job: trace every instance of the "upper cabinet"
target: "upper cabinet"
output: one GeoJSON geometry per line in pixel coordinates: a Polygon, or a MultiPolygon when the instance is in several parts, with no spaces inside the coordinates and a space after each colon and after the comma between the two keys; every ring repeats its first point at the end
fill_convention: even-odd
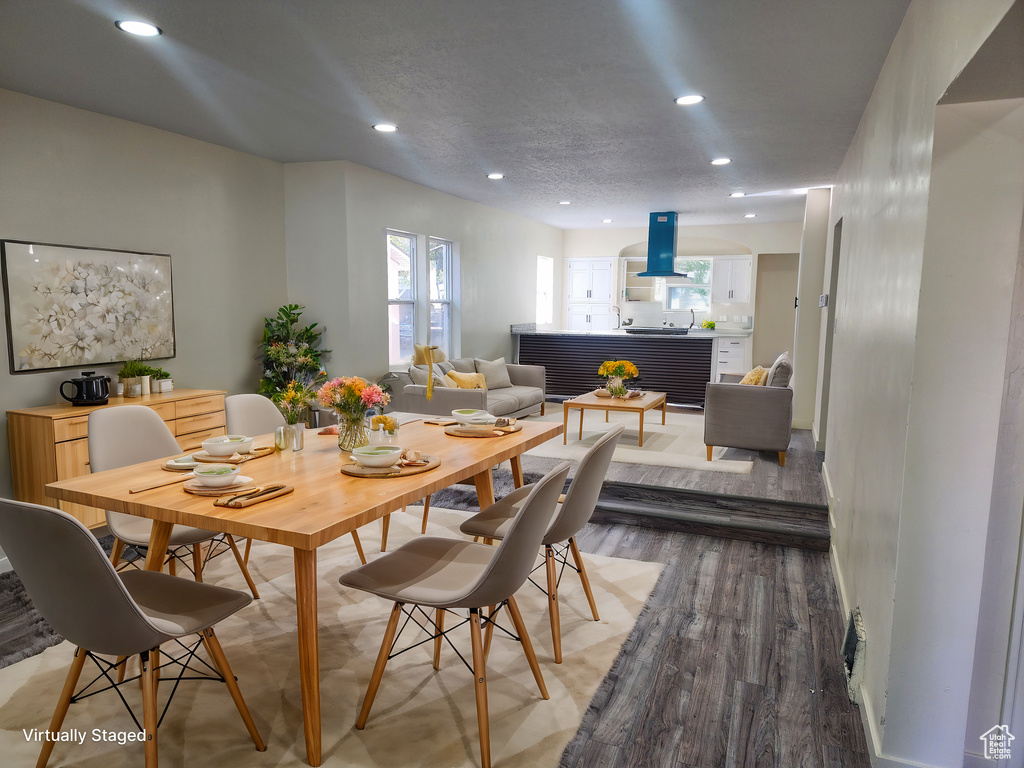
{"type": "Polygon", "coordinates": [[[752,266],[750,257],[716,257],[713,264],[712,285],[712,302],[716,304],[739,303],[749,303],[751,294],[751,288],[752,266]]]}
{"type": "Polygon", "coordinates": [[[613,268],[614,259],[570,259],[568,263],[568,302],[612,303],[614,279],[613,268]]]}
{"type": "Polygon", "coordinates": [[[624,258],[620,259],[620,297],[622,301],[656,301],[655,278],[637,276],[641,272],[647,271],[647,260],[644,256],[624,258]]]}

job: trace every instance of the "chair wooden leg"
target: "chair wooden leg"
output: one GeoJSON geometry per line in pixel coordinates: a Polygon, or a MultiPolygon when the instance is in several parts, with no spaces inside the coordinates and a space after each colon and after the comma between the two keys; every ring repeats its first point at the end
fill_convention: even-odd
{"type": "Polygon", "coordinates": [[[780,466],[784,467],[786,462],[786,451],[778,451],[778,461],[780,466]]]}
{"type": "Polygon", "coordinates": [[[488,616],[489,620],[484,631],[484,656],[485,662],[489,655],[489,651],[493,637],[494,623],[498,610],[496,605],[490,605],[488,608],[488,616]]]}
{"type": "Polygon", "coordinates": [[[360,730],[364,728],[377,691],[379,687],[397,629],[399,620],[402,615],[402,603],[395,602],[385,632],[379,652],[356,724],[356,728],[360,730]]]}
{"type": "Polygon", "coordinates": [[[246,565],[248,565],[249,559],[252,543],[252,537],[247,538],[243,555],[243,560],[246,565]]]}
{"type": "MultiPolygon", "coordinates": [[[[49,733],[56,733],[60,731],[84,665],[88,653],[82,648],[77,648],[49,727],[49,733]]],[[[51,740],[45,740],[36,764],[36,768],[45,768],[51,754],[55,742],[51,740]]]]}
{"type": "Polygon", "coordinates": [[[157,707],[155,664],[149,652],[144,652],[141,656],[141,677],[143,692],[143,721],[145,733],[145,768],[158,768],[157,745],[158,705],[157,707]]]}
{"type": "Polygon", "coordinates": [[[111,555],[111,562],[116,569],[125,548],[126,544],[119,539],[115,538],[111,555]]]}
{"type": "Polygon", "coordinates": [[[242,556],[233,538],[230,534],[225,534],[225,538],[233,554],[247,584],[255,600],[260,598],[257,588],[242,558],[242,556]]]}
{"type": "Polygon", "coordinates": [[[424,498],[423,507],[424,507],[423,512],[421,530],[421,534],[426,534],[427,522],[430,507],[431,495],[429,494],[424,498]]]}
{"type": "Polygon", "coordinates": [[[266,746],[259,733],[240,691],[239,687],[233,675],[225,654],[212,628],[208,628],[203,631],[202,636],[203,643],[216,667],[224,678],[229,692],[242,719],[258,751],[266,751],[266,746]]]}
{"type": "Polygon", "coordinates": [[[545,552],[549,617],[552,636],[554,659],[555,663],[562,663],[562,658],[560,631],[560,620],[558,604],[556,563],[552,546],[545,546],[545,552]]]}
{"type": "Polygon", "coordinates": [[[545,409],[546,403],[542,401],[540,415],[543,416],[545,415],[545,409]]]}
{"type": "Polygon", "coordinates": [[[433,669],[439,670],[442,643],[443,639],[442,634],[444,626],[445,614],[445,610],[438,608],[435,613],[435,627],[436,637],[434,638],[433,661],[433,669]]]}
{"type": "Polygon", "coordinates": [[[351,533],[358,557],[363,565],[367,563],[358,533],[356,530],[351,533]]]}
{"type": "MultiPolygon", "coordinates": [[[[383,554],[386,550],[387,541],[390,523],[390,513],[381,518],[382,529],[380,550],[383,554]]],[[[402,512],[404,513],[406,508],[403,505],[402,512]]]]}
{"type": "Polygon", "coordinates": [[[490,754],[489,723],[486,681],[485,659],[482,645],[479,609],[470,609],[470,630],[472,647],[474,678],[482,768],[491,768],[490,754]]]}
{"type": "Polygon", "coordinates": [[[570,537],[569,542],[570,550],[579,573],[583,588],[593,615],[595,622],[600,620],[595,600],[594,599],[588,576],[586,572],[584,562],[574,537],[570,537]]]}
{"type": "Polygon", "coordinates": [[[126,656],[118,656],[115,666],[118,670],[117,682],[119,683],[123,682],[127,667],[128,657],[126,656]]]}
{"type": "Polygon", "coordinates": [[[174,555],[172,553],[168,561],[168,571],[171,576],[177,576],[176,572],[177,568],[176,564],[177,562],[177,557],[174,555]]]}
{"type": "Polygon", "coordinates": [[[550,698],[544,682],[539,664],[520,612],[514,597],[509,596],[508,601],[508,611],[536,681],[542,697],[545,701],[550,698]]]}
{"type": "Polygon", "coordinates": [[[195,543],[192,548],[193,568],[196,582],[202,583],[203,579],[202,574],[202,548],[201,543],[195,543]]]}
{"type": "Polygon", "coordinates": [[[712,461],[713,446],[709,445],[705,448],[707,448],[707,461],[712,461]]]}

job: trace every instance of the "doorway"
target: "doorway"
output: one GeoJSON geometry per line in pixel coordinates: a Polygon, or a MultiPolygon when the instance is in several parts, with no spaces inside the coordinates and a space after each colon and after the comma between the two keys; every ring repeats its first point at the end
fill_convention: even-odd
{"type": "Polygon", "coordinates": [[[824,313],[824,326],[822,330],[824,341],[823,359],[819,377],[821,385],[816,438],[816,449],[824,452],[826,443],[829,394],[835,321],[843,221],[841,217],[834,227],[829,284],[824,313]]]}
{"type": "Polygon", "coordinates": [[[799,253],[784,254],[759,254],[757,261],[756,288],[756,324],[753,335],[752,358],[754,365],[769,366],[783,352],[792,351],[794,342],[796,314],[794,306],[794,298],[797,294],[799,262],[799,253]]]}

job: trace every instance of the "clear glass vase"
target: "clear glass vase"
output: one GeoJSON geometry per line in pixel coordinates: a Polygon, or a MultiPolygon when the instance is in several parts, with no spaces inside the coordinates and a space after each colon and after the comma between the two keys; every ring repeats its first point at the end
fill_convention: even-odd
{"type": "Polygon", "coordinates": [[[613,396],[622,398],[626,396],[627,392],[624,381],[621,377],[609,377],[607,387],[607,389],[613,396]]]}
{"type": "Polygon", "coordinates": [[[356,416],[345,413],[339,413],[338,434],[338,444],[340,449],[344,451],[350,451],[354,448],[369,445],[369,437],[367,433],[364,419],[362,414],[356,416]]]}

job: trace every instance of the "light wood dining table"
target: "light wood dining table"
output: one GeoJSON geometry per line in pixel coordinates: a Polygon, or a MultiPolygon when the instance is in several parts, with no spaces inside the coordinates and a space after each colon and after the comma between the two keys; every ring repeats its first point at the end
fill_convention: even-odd
{"type": "MultiPolygon", "coordinates": [[[[180,524],[284,545],[293,548],[299,666],[307,760],[312,767],[322,763],[317,614],[317,548],[453,484],[472,479],[481,509],[495,501],[491,469],[506,460],[511,462],[515,486],[523,485],[521,453],[561,434],[562,424],[519,420],[522,431],[489,439],[447,436],[443,428],[418,421],[401,425],[399,444],[442,459],[439,467],[419,474],[384,478],[357,478],[340,473],[340,466],[349,454],[339,450],[336,436],[307,431],[304,450],[278,452],[241,464],[242,474],[253,478],[258,485],[284,483],[295,487],[294,493],[241,509],[215,507],[212,498],[186,494],[180,483],[131,494],[128,490],[175,477],[161,469],[162,459],[83,476],[46,485],[48,496],[154,520],[145,568],[160,571],[173,524],[180,524]]],[[[273,435],[257,437],[254,446],[273,445],[273,435]]]]}

